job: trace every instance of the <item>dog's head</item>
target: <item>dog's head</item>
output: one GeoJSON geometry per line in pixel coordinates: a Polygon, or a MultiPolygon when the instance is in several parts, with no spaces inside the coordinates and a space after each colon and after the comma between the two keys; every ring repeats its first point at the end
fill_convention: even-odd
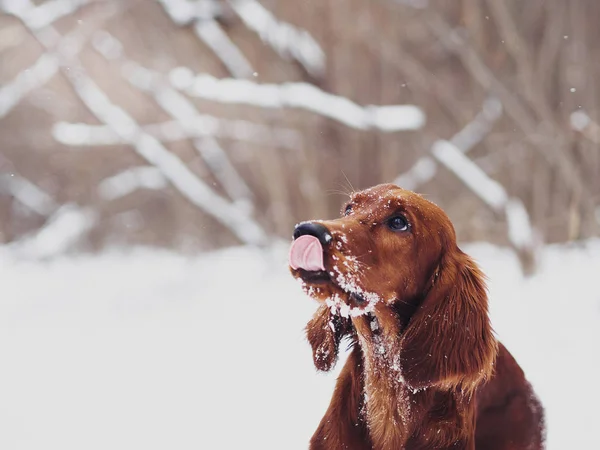
{"type": "Polygon", "coordinates": [[[437,206],[419,195],[390,184],[385,184],[352,194],[350,201],[342,209],[342,216],[334,220],[320,220],[304,222],[297,225],[294,232],[294,240],[290,252],[290,266],[293,275],[301,280],[304,290],[315,299],[335,305],[345,313],[356,316],[371,311],[376,303],[381,302],[391,305],[398,302],[413,305],[421,301],[424,293],[428,292],[435,280],[437,270],[445,249],[456,245],[454,229],[446,214],[437,206]]]}
{"type": "MultiPolygon", "coordinates": [[[[460,384],[473,387],[491,372],[497,344],[492,334],[487,312],[487,298],[483,275],[473,261],[457,247],[455,232],[450,220],[438,206],[419,195],[387,183],[355,193],[343,208],[341,219],[303,222],[296,226],[290,253],[290,266],[292,274],[301,281],[304,291],[330,308],[319,310],[345,319],[344,332],[356,332],[365,353],[373,352],[375,343],[380,355],[387,355],[384,362],[402,371],[401,377],[415,387],[441,383],[460,384]]],[[[329,350],[327,363],[317,367],[330,368],[335,361],[341,330],[309,327],[309,339],[314,350],[327,341],[329,350]]],[[[311,323],[322,323],[316,316],[311,323]]]]}

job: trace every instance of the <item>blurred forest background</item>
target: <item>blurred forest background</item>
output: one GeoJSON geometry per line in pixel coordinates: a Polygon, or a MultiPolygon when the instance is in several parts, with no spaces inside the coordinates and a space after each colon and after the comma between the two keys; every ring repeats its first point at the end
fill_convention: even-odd
{"type": "Polygon", "coordinates": [[[596,0],[462,0],[453,2],[426,0],[227,0],[0,0],[0,241],[29,257],[47,257],[70,251],[94,251],[116,245],[153,245],[191,253],[241,243],[262,245],[272,236],[290,237],[293,225],[300,220],[337,216],[346,191],[390,181],[425,194],[448,212],[462,241],[484,240],[515,248],[527,273],[535,270],[535,253],[543,243],[572,241],[598,235],[600,227],[600,55],[600,3],[596,0]]]}

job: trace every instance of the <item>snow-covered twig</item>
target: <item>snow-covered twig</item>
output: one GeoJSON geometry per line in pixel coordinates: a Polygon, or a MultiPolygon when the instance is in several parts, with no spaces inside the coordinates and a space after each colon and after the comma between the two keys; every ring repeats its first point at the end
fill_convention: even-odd
{"type": "Polygon", "coordinates": [[[440,140],[435,142],[432,149],[432,153],[437,160],[450,170],[473,192],[495,211],[500,211],[506,203],[508,199],[508,195],[502,185],[491,178],[464,155],[461,151],[448,141],[440,140]]]}
{"type": "Polygon", "coordinates": [[[94,0],[49,0],[35,7],[28,15],[29,21],[28,26],[37,29],[49,26],[61,18],[72,14],[85,5],[90,3],[94,0]]]}
{"type": "MultiPolygon", "coordinates": [[[[49,53],[58,59],[62,72],[83,104],[102,122],[110,127],[122,139],[134,147],[139,154],[162,172],[163,176],[191,202],[221,222],[245,243],[257,245],[261,245],[266,242],[266,234],[257,222],[215,192],[194,174],[177,156],[172,154],[157,140],[143,131],[131,116],[121,108],[112,103],[103,91],[88,75],[86,70],[75,57],[61,46],[54,48],[54,43],[62,37],[53,27],[49,26],[42,31],[28,27],[31,33],[49,53]],[[245,223],[243,227],[238,226],[241,220],[245,223]]],[[[27,25],[30,7],[13,13],[27,25]]],[[[108,13],[115,13],[113,7],[108,13]]]]}
{"type": "Polygon", "coordinates": [[[70,146],[105,146],[121,144],[125,143],[113,129],[106,125],[92,125],[80,123],[56,122],[52,128],[52,134],[54,139],[59,143],[70,146]]]}
{"type": "Polygon", "coordinates": [[[363,107],[346,98],[327,93],[315,86],[307,83],[260,84],[247,80],[239,80],[230,78],[219,79],[207,74],[194,75],[189,68],[179,67],[170,72],[170,79],[173,86],[191,96],[218,102],[236,104],[245,104],[263,108],[294,108],[303,109],[333,119],[350,127],[362,130],[377,129],[386,132],[417,129],[424,125],[425,117],[421,109],[412,105],[369,106],[363,107]]]}
{"type": "MultiPolygon", "coordinates": [[[[187,128],[183,127],[180,121],[174,120],[148,125],[142,127],[145,132],[164,143],[207,137],[213,137],[236,140],[258,144],[273,144],[274,140],[279,147],[296,150],[301,148],[302,136],[298,131],[290,128],[270,127],[243,120],[235,120],[223,119],[208,115],[199,115],[188,119],[194,125],[187,128]]],[[[95,125],[80,123],[58,122],[52,128],[53,137],[62,144],[73,146],[100,146],[122,144],[123,140],[109,127],[105,125],[95,125]]]]}
{"type": "Polygon", "coordinates": [[[591,119],[589,115],[583,110],[579,110],[571,113],[570,120],[571,128],[583,134],[589,140],[596,144],[600,144],[600,125],[591,119]]]}
{"type": "Polygon", "coordinates": [[[92,228],[97,219],[97,214],[91,208],[82,208],[74,204],[66,204],[58,209],[48,220],[44,227],[37,231],[35,233],[16,242],[10,246],[18,256],[25,258],[39,259],[52,257],[62,253],[67,250],[92,228]]]}
{"type": "Polygon", "coordinates": [[[165,11],[177,25],[187,25],[193,23],[193,29],[198,38],[208,46],[221,61],[233,77],[238,78],[251,77],[254,71],[251,65],[215,19],[221,12],[221,8],[218,2],[208,0],[191,2],[186,0],[159,0],[165,11]]]}
{"type": "Polygon", "coordinates": [[[469,124],[451,138],[451,142],[464,153],[468,152],[482,141],[489,133],[492,129],[496,121],[501,118],[503,111],[501,102],[496,97],[490,97],[485,100],[483,104],[482,109],[469,124]]]}
{"type": "MultiPolygon", "coordinates": [[[[494,72],[485,62],[471,41],[464,36],[459,29],[454,29],[435,9],[430,8],[425,20],[432,32],[438,37],[440,42],[459,58],[465,68],[472,76],[486,91],[490,91],[500,99],[508,117],[512,119],[517,127],[528,137],[534,136],[540,133],[549,136],[561,136],[551,128],[553,120],[540,122],[528,109],[517,95],[501,82],[494,72]]],[[[567,140],[560,137],[555,137],[555,142],[549,145],[541,140],[531,139],[533,149],[551,165],[555,168],[565,184],[576,195],[581,195],[582,202],[591,207],[589,200],[591,196],[588,188],[582,180],[573,154],[565,147],[567,140]]],[[[541,114],[546,115],[545,107],[540,108],[541,114]]]]}
{"type": "Polygon", "coordinates": [[[504,187],[499,183],[492,179],[467,157],[462,151],[449,141],[440,140],[435,143],[432,149],[432,153],[437,160],[456,175],[466,186],[492,209],[497,212],[505,215],[508,225],[508,238],[517,250],[531,252],[534,248],[534,234],[526,208],[520,199],[509,196],[504,187]]]}
{"type": "Polygon", "coordinates": [[[72,14],[80,8],[94,0],[49,0],[37,6],[33,4],[30,0],[0,0],[0,9],[8,13],[16,16],[22,18],[29,29],[38,30],[51,25],[61,18],[72,14]]]}
{"type": "MultiPolygon", "coordinates": [[[[76,55],[82,50],[88,29],[78,28],[64,37],[52,26],[53,21],[72,13],[88,1],[52,0],[37,7],[29,0],[4,0],[1,5],[4,11],[20,19],[27,28],[42,45],[46,51],[32,67],[30,73],[26,70],[0,92],[0,118],[5,115],[30,92],[50,80],[64,65],[59,55],[64,59],[76,61],[76,55]]],[[[31,258],[47,258],[63,252],[92,228],[97,219],[97,213],[89,208],[81,208],[73,204],[65,205],[59,208],[51,197],[25,179],[8,182],[13,195],[22,203],[42,215],[52,215],[43,228],[11,245],[20,256],[31,258]]]]}
{"type": "Polygon", "coordinates": [[[47,54],[42,54],[34,64],[27,69],[22,71],[11,81],[0,87],[0,119],[4,117],[15,107],[32,91],[46,84],[58,71],[58,63],[55,58],[47,54]]]}
{"type": "MultiPolygon", "coordinates": [[[[238,208],[217,194],[202,181],[176,156],[171,153],[157,140],[143,131],[137,123],[121,108],[112,103],[103,91],[87,74],[85,69],[78,60],[65,51],[55,53],[58,58],[63,73],[84,105],[102,122],[109,126],[124,140],[134,147],[138,153],[162,172],[165,178],[191,202],[221,222],[245,243],[259,245],[266,241],[266,235],[261,226],[238,208]],[[244,226],[238,226],[242,219],[244,226]]],[[[29,29],[38,41],[51,53],[54,49],[47,39],[48,33],[42,34],[33,29],[29,29]]],[[[51,34],[58,34],[55,29],[50,29],[51,34]]],[[[23,23],[28,23],[22,16],[23,23]]]]}
{"type": "Polygon", "coordinates": [[[276,19],[272,13],[256,0],[228,0],[231,6],[248,28],[257,33],[263,42],[272,47],[281,57],[294,59],[303,66],[306,71],[313,76],[318,77],[324,75],[326,63],[325,53],[317,42],[307,31],[276,19]]]}
{"type": "MultiPolygon", "coordinates": [[[[579,132],[590,141],[595,144],[600,145],[600,125],[596,122],[583,110],[579,110],[572,113],[570,117],[570,123],[572,129],[579,132]]],[[[594,213],[597,223],[600,224],[600,207],[594,207],[594,213]]]]}
{"type": "MultiPolygon", "coordinates": [[[[108,59],[118,60],[121,64],[123,74],[132,85],[148,93],[164,111],[181,124],[185,130],[192,130],[196,124],[190,120],[199,115],[197,108],[183,95],[173,88],[161,74],[143,67],[127,58],[120,43],[113,37],[104,31],[94,40],[96,49],[108,59]]],[[[229,196],[236,201],[242,201],[244,205],[253,205],[253,194],[214,138],[208,137],[202,139],[194,139],[193,145],[209,166],[229,196]]]]}
{"type": "Polygon", "coordinates": [[[6,191],[22,204],[39,215],[44,216],[50,215],[57,207],[56,203],[52,197],[40,188],[25,178],[14,173],[12,174],[4,174],[0,175],[0,191],[6,191]]]}
{"type": "Polygon", "coordinates": [[[197,20],[194,29],[196,34],[214,53],[218,57],[228,70],[231,75],[236,78],[246,78],[252,76],[254,71],[250,63],[245,57],[240,50],[231,40],[216,20],[197,20]]]}
{"type": "MultiPolygon", "coordinates": [[[[83,37],[84,32],[77,30],[64,37],[52,32],[52,29],[45,30],[55,20],[74,11],[90,0],[53,0],[36,7],[28,0],[4,0],[0,5],[2,10],[8,13],[19,17],[28,28],[39,33],[43,33],[48,49],[61,48],[61,51],[66,52],[72,57],[79,53],[82,49],[85,41],[83,37]]],[[[32,91],[44,85],[55,76],[59,69],[59,63],[55,55],[47,52],[40,56],[32,66],[19,72],[15,79],[0,87],[0,119],[4,117],[26,97],[32,91]]]]}
{"type": "Polygon", "coordinates": [[[160,170],[155,167],[149,166],[144,167],[136,167],[129,169],[105,179],[99,184],[98,189],[100,196],[106,200],[113,200],[127,195],[139,189],[150,189],[159,190],[164,189],[167,185],[167,181],[160,170]]]}
{"type": "MultiPolygon", "coordinates": [[[[261,245],[266,242],[266,234],[257,222],[216,193],[201,180],[175,155],[170,152],[157,140],[143,131],[133,118],[122,109],[111,102],[106,95],[86,73],[82,66],[78,65],[78,75],[69,77],[79,97],[97,118],[111,127],[124,140],[134,147],[138,154],[159,169],[175,188],[190,201],[204,211],[217,219],[244,242],[248,244],[261,245]],[[244,226],[239,226],[241,220],[244,226]]],[[[65,61],[66,65],[73,67],[73,61],[65,61]]]]}
{"type": "Polygon", "coordinates": [[[213,19],[222,13],[221,5],[217,1],[209,0],[198,0],[194,1],[182,0],[158,0],[158,1],[169,16],[178,26],[185,26],[189,25],[197,20],[204,20],[213,19]]]}
{"type": "Polygon", "coordinates": [[[243,209],[250,213],[254,210],[254,195],[248,186],[231,163],[224,150],[214,138],[210,137],[205,137],[194,141],[194,146],[200,154],[215,176],[226,190],[227,194],[243,209]]]}
{"type": "MultiPolygon", "coordinates": [[[[495,98],[488,98],[484,103],[482,109],[472,121],[450,139],[451,144],[462,152],[467,153],[484,139],[486,135],[490,132],[494,124],[502,116],[502,104],[495,98]]],[[[421,185],[431,180],[437,172],[437,165],[433,157],[425,156],[419,159],[409,170],[399,175],[392,183],[396,184],[408,190],[415,190],[421,185]]]]}
{"type": "MultiPolygon", "coordinates": [[[[110,126],[119,136],[133,146],[140,155],[160,170],[163,174],[187,199],[207,213],[213,216],[229,229],[246,244],[261,245],[266,241],[266,234],[258,223],[216,193],[201,180],[175,155],[170,152],[157,140],[143,131],[130,115],[119,107],[111,103],[107,96],[85,73],[83,67],[78,67],[79,76],[70,79],[79,97],[98,119],[110,126]],[[239,226],[241,220],[244,226],[239,226]]],[[[65,61],[70,66],[74,65],[72,61],[65,61]]]]}

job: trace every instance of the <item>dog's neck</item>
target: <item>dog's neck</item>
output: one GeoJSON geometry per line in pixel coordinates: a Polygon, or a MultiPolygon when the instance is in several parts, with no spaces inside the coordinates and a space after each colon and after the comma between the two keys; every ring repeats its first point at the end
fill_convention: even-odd
{"type": "Polygon", "coordinates": [[[399,339],[385,329],[386,323],[381,323],[375,318],[371,316],[369,325],[371,334],[358,333],[358,343],[362,351],[364,366],[364,398],[363,413],[375,448],[386,448],[386,442],[405,442],[411,434],[413,418],[411,411],[411,397],[417,394],[406,385],[402,376],[399,358],[399,339]]]}
{"type": "MultiPolygon", "coordinates": [[[[424,419],[426,412],[437,404],[447,405],[437,411],[445,411],[448,417],[463,417],[466,413],[461,409],[463,396],[452,387],[441,385],[417,389],[409,385],[404,379],[400,362],[402,333],[405,325],[399,320],[395,308],[377,309],[377,316],[365,316],[355,319],[356,338],[362,354],[363,403],[361,412],[366,423],[374,449],[390,449],[390,443],[403,443],[402,448],[412,438],[424,419]]],[[[436,432],[426,437],[433,442],[441,436],[459,436],[462,428],[453,421],[448,421],[443,414],[432,429],[436,432]]],[[[430,421],[435,419],[428,417],[430,421]]]]}

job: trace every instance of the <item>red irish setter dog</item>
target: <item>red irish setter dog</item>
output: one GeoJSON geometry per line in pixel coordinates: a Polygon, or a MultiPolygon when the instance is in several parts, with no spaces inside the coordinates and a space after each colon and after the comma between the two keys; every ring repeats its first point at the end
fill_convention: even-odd
{"type": "Polygon", "coordinates": [[[440,208],[416,194],[388,184],[352,194],[351,201],[343,208],[343,216],[337,220],[304,222],[296,226],[290,257],[291,274],[302,280],[304,290],[322,304],[307,326],[307,336],[313,350],[314,363],[319,370],[328,371],[336,363],[341,338],[350,337],[353,348],[339,377],[328,409],[311,440],[310,448],[334,450],[442,449],[531,450],[542,449],[544,436],[543,411],[521,369],[508,351],[495,339],[488,319],[488,304],[483,274],[469,256],[457,247],[455,232],[450,220],[440,208]]]}

